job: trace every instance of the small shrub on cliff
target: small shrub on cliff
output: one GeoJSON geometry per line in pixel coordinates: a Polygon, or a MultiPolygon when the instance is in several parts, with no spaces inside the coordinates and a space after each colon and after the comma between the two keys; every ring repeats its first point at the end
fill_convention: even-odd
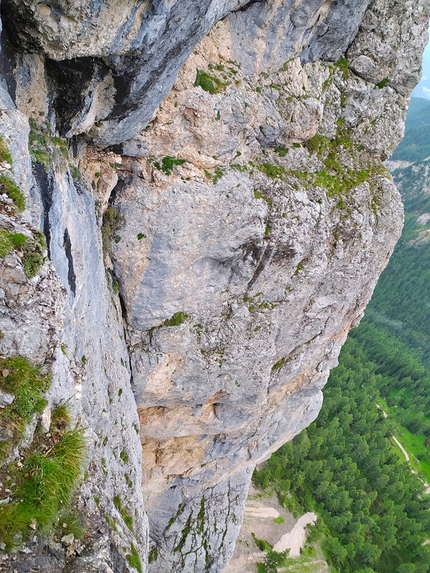
{"type": "Polygon", "coordinates": [[[108,207],[105,212],[103,216],[102,230],[102,240],[103,250],[105,254],[110,252],[111,241],[118,231],[125,220],[124,216],[120,215],[113,207],[108,207]]]}
{"type": "Polygon", "coordinates": [[[45,235],[39,231],[33,231],[33,244],[27,248],[22,259],[25,273],[28,278],[32,278],[38,274],[45,261],[45,252],[47,247],[45,235]]]}
{"type": "Polygon", "coordinates": [[[197,69],[196,79],[194,85],[196,87],[201,87],[205,91],[211,94],[215,94],[218,93],[226,88],[228,84],[223,82],[215,76],[212,76],[206,72],[202,70],[197,69]]]}
{"type": "Polygon", "coordinates": [[[310,153],[315,153],[321,159],[327,155],[330,149],[330,141],[327,137],[317,134],[315,136],[308,140],[305,144],[310,153]]]}

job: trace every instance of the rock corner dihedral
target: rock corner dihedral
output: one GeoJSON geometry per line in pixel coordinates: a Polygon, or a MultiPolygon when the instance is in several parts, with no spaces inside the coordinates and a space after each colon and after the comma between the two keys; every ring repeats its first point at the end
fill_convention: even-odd
{"type": "Polygon", "coordinates": [[[419,78],[430,13],[428,0],[378,0],[304,1],[188,0],[166,2],[92,1],[38,3],[28,0],[1,0],[2,46],[0,61],[0,358],[17,365],[21,356],[44,377],[43,402],[34,405],[24,437],[8,446],[12,390],[6,386],[16,367],[4,368],[0,383],[0,447],[0,476],[18,475],[7,495],[0,489],[0,521],[18,505],[25,468],[33,451],[50,451],[58,423],[48,415],[67,404],[68,416],[60,431],[83,435],[86,451],[74,497],[63,502],[87,532],[82,540],[66,515],[50,525],[50,537],[42,537],[43,523],[38,513],[15,532],[10,544],[25,552],[1,555],[0,567],[15,564],[53,572],[126,571],[220,573],[231,557],[253,468],[317,417],[322,400],[322,389],[350,328],[358,323],[402,228],[400,197],[383,163],[402,137],[409,95],[419,78]]]}

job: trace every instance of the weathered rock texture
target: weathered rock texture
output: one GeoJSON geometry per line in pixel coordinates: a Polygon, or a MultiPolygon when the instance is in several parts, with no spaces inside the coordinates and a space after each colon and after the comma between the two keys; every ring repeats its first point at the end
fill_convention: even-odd
{"type": "MultiPolygon", "coordinates": [[[[409,93],[418,79],[430,10],[427,0],[258,1],[220,0],[77,2],[36,3],[25,0],[2,0],[2,18],[6,31],[2,61],[0,132],[14,156],[13,176],[26,195],[28,208],[21,217],[1,211],[0,226],[29,234],[39,227],[47,236],[50,262],[30,281],[23,274],[19,251],[0,259],[0,352],[5,355],[22,354],[39,364],[52,365],[51,405],[68,399],[77,421],[87,428],[88,466],[77,501],[98,544],[61,557],[61,567],[68,571],[132,571],[138,566],[132,556],[138,551],[143,564],[150,572],[220,572],[231,556],[253,467],[315,419],[322,402],[322,389],[349,329],[358,322],[402,228],[402,207],[395,187],[382,163],[401,139],[409,93]],[[69,154],[65,158],[55,134],[68,138],[69,154]],[[32,171],[26,142],[30,117],[32,171]],[[129,528],[117,499],[134,521],[129,528]]],[[[54,561],[44,560],[45,570],[59,571],[58,550],[54,561]]]]}

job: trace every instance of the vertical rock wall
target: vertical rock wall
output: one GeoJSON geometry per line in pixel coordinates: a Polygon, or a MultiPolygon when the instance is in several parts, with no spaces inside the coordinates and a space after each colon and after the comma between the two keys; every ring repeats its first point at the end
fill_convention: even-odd
{"type": "MultiPolygon", "coordinates": [[[[426,1],[369,0],[244,2],[215,0],[204,2],[58,2],[54,5],[14,0],[2,0],[2,17],[7,27],[3,53],[0,132],[14,157],[13,165],[0,165],[22,188],[28,205],[22,216],[7,210],[11,200],[3,196],[0,226],[32,235],[37,227],[47,235],[49,259],[33,279],[26,278],[19,250],[0,259],[0,354],[21,354],[53,371],[53,383],[48,395],[51,406],[68,400],[77,422],[86,428],[88,460],[77,503],[85,516],[93,550],[84,544],[78,551],[56,548],[61,556],[44,564],[53,571],[130,571],[148,568],[152,572],[220,572],[231,556],[253,467],[316,418],[322,399],[321,391],[349,329],[358,322],[401,230],[402,210],[398,194],[382,162],[401,138],[409,93],[418,79],[430,8],[426,1]]],[[[23,560],[34,565],[45,550],[39,542],[23,560]]]]}

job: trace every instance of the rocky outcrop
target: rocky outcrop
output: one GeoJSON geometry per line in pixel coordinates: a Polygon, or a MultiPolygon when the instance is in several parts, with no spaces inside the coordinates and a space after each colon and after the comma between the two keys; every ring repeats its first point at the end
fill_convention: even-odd
{"type": "Polygon", "coordinates": [[[1,355],[21,355],[52,369],[53,381],[47,396],[51,405],[68,401],[76,420],[87,430],[88,463],[76,504],[87,519],[87,528],[97,536],[97,548],[63,549],[65,570],[132,571],[146,568],[152,572],[221,572],[232,553],[253,468],[317,417],[322,399],[321,390],[350,328],[357,324],[401,231],[402,211],[399,196],[382,162],[400,141],[409,93],[418,79],[430,9],[426,1],[362,0],[295,2],[212,1],[200,2],[59,2],[52,4],[2,0],[2,18],[7,27],[3,53],[2,123],[0,133],[13,157],[13,165],[3,160],[2,170],[20,186],[28,202],[22,214],[1,211],[0,227],[31,236],[41,228],[47,237],[49,259],[32,278],[25,275],[22,252],[13,248],[0,262],[1,355]]]}

